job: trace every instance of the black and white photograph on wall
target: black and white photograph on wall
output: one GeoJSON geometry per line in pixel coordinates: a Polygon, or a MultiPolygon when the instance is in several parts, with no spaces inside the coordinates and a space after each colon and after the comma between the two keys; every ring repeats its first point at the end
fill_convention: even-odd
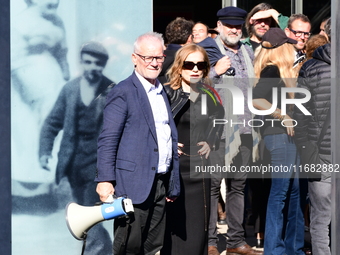
{"type": "MultiPolygon", "coordinates": [[[[71,201],[83,206],[92,206],[99,201],[94,180],[96,173],[96,163],[97,139],[101,129],[106,95],[114,85],[132,73],[133,67],[131,56],[134,41],[139,35],[152,30],[152,1],[85,0],[12,0],[10,4],[11,64],[11,165],[12,199],[12,254],[40,255],[51,254],[81,254],[83,242],[75,239],[68,229],[65,217],[65,208],[71,201]]],[[[84,254],[112,255],[113,221],[108,221],[94,226],[88,232],[84,254]]]]}

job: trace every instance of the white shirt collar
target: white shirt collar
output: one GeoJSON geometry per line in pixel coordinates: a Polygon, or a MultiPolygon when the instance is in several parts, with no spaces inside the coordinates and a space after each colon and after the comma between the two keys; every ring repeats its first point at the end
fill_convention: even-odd
{"type": "Polygon", "coordinates": [[[135,73],[138,79],[139,79],[143,86],[147,94],[148,93],[151,91],[156,90],[157,95],[158,94],[161,93],[161,92],[163,88],[162,84],[156,79],[156,84],[154,85],[152,84],[148,81],[142,76],[137,72],[135,70],[135,73]]]}

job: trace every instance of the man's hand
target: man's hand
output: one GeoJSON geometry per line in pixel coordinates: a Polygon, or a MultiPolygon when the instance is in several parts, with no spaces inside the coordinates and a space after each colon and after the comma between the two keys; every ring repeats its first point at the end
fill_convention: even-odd
{"type": "Polygon", "coordinates": [[[45,169],[46,170],[50,171],[49,160],[53,157],[49,155],[44,155],[42,156],[41,156],[39,160],[41,168],[45,169]]]}
{"type": "Polygon", "coordinates": [[[112,183],[110,182],[99,182],[97,185],[96,191],[98,194],[102,202],[106,202],[109,196],[114,194],[115,190],[112,183]]]}
{"type": "Polygon", "coordinates": [[[229,57],[227,56],[222,57],[224,58],[219,59],[215,66],[215,70],[216,74],[220,76],[221,75],[225,73],[231,66],[231,61],[229,57]]]}

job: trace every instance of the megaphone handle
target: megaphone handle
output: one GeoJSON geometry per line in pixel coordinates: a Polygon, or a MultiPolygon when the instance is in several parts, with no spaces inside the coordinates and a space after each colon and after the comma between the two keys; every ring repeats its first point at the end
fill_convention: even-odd
{"type": "Polygon", "coordinates": [[[84,255],[85,250],[86,246],[86,244],[87,232],[85,231],[83,232],[84,236],[83,239],[83,243],[81,255],[84,255]]]}
{"type": "Polygon", "coordinates": [[[114,200],[113,195],[109,195],[105,202],[106,203],[112,203],[114,200]]]}

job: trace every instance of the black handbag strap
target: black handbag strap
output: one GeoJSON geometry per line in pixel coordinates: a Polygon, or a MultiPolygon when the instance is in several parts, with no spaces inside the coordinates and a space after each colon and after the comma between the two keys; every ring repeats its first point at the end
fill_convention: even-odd
{"type": "Polygon", "coordinates": [[[330,108],[327,113],[327,115],[321,131],[320,134],[317,145],[319,146],[317,147],[319,147],[322,140],[330,124],[330,108]]]}

